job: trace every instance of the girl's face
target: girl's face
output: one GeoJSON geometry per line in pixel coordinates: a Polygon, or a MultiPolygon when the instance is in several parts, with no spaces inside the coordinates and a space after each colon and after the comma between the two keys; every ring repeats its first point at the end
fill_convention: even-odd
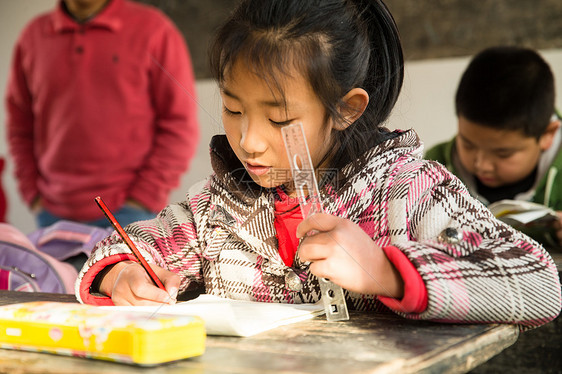
{"type": "Polygon", "coordinates": [[[223,106],[222,120],[229,144],[254,181],[262,187],[271,188],[285,183],[291,180],[290,166],[281,132],[282,127],[293,123],[302,122],[313,164],[315,168],[331,147],[330,136],[331,126],[325,125],[325,109],[309,85],[306,79],[292,71],[286,76],[282,77],[282,88],[285,94],[286,106],[280,94],[274,91],[267,82],[250,71],[239,61],[234,64],[222,84],[221,91],[223,106]]]}

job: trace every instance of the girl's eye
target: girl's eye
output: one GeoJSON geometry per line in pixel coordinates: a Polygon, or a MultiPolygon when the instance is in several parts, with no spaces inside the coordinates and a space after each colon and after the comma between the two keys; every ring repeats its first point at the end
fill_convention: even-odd
{"type": "Polygon", "coordinates": [[[223,109],[224,113],[230,116],[233,116],[241,114],[241,113],[236,111],[232,111],[225,106],[223,106],[223,109]]]}
{"type": "Polygon", "coordinates": [[[286,126],[292,123],[293,121],[294,120],[290,120],[279,122],[275,122],[277,121],[270,120],[271,123],[275,126],[281,127],[286,126]]]}

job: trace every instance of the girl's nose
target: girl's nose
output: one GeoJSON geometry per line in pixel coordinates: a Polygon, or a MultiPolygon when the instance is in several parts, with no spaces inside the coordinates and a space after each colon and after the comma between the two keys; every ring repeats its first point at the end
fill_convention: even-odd
{"type": "Polygon", "coordinates": [[[249,154],[259,154],[264,152],[267,148],[267,135],[264,130],[268,127],[256,121],[246,120],[242,127],[240,143],[241,148],[249,154]]]}

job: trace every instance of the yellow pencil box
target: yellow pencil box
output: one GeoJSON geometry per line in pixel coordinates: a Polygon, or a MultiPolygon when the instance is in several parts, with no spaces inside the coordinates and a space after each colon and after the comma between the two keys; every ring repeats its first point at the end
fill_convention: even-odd
{"type": "Polygon", "coordinates": [[[134,312],[114,311],[76,303],[44,302],[40,301],[0,306],[0,348],[45,352],[149,366],[201,355],[204,353],[206,335],[203,320],[198,317],[190,316],[166,315],[143,312],[134,312]]]}

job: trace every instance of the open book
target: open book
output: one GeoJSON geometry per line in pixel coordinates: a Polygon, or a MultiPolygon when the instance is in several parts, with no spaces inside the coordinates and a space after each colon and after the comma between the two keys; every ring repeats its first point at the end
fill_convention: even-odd
{"type": "Polygon", "coordinates": [[[558,246],[555,233],[554,224],[558,219],[556,212],[552,209],[543,205],[527,201],[511,200],[500,200],[488,206],[489,209],[497,218],[528,235],[546,246],[558,246]]]}
{"type": "Polygon", "coordinates": [[[115,310],[138,311],[150,312],[156,314],[165,314],[198,316],[204,320],[207,335],[223,335],[247,337],[276,327],[308,319],[324,314],[324,309],[321,301],[314,304],[290,304],[268,303],[227,299],[204,294],[192,300],[178,303],[174,305],[150,306],[115,306],[101,307],[115,310]]]}

